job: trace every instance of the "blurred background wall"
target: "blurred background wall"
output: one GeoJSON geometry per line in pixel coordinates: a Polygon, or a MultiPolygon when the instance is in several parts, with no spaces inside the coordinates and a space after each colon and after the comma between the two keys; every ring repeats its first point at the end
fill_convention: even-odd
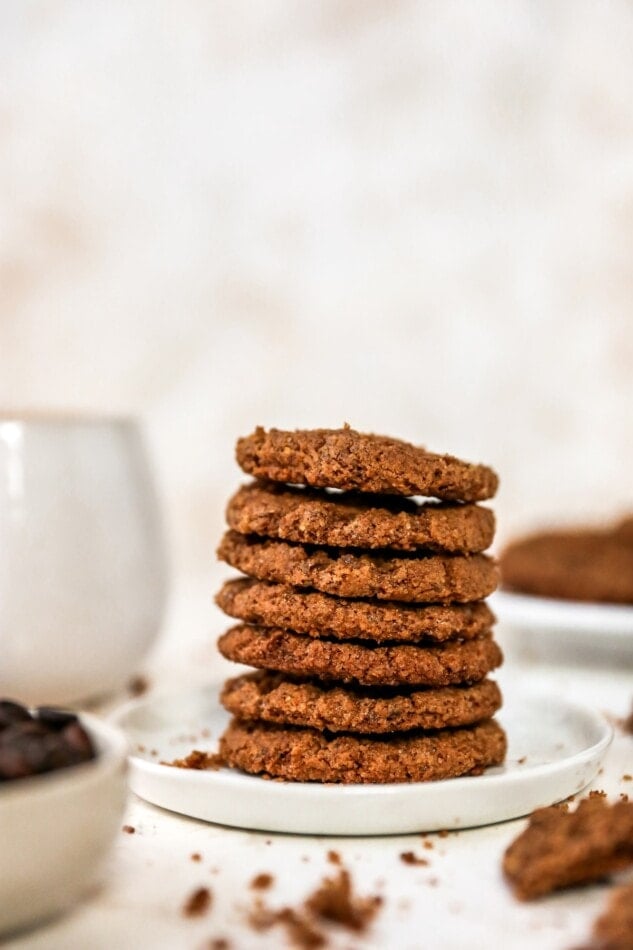
{"type": "Polygon", "coordinates": [[[213,562],[226,497],[240,479],[232,458],[234,439],[258,423],[291,427],[342,424],[395,434],[498,467],[503,486],[496,505],[501,539],[532,524],[604,517],[633,504],[633,261],[633,7],[628,0],[525,0],[462,2],[375,0],[224,0],[46,0],[0,3],[0,404],[3,408],[78,409],[142,415],[165,503],[176,580],[165,656],[173,663],[180,643],[212,662],[212,637],[224,624],[210,603],[224,570],[213,562]]]}

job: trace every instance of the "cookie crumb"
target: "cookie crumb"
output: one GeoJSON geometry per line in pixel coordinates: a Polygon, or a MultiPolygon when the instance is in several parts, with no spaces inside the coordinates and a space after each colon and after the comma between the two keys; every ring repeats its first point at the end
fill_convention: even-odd
{"type": "Polygon", "coordinates": [[[230,950],[231,943],[225,938],[212,938],[208,945],[209,950],[230,950]]]}
{"type": "Polygon", "coordinates": [[[400,860],[404,863],[409,865],[422,866],[428,866],[428,860],[424,858],[416,856],[413,851],[407,851],[400,854],[400,860]]]}
{"type": "Polygon", "coordinates": [[[210,753],[198,750],[193,750],[184,758],[180,759],[176,759],[170,762],[161,762],[160,764],[184,769],[203,770],[219,770],[225,763],[223,757],[216,753],[210,753]]]}
{"type": "Polygon", "coordinates": [[[323,933],[316,928],[306,917],[288,906],[275,911],[267,908],[259,901],[249,916],[248,923],[257,932],[265,931],[281,923],[285,928],[289,939],[295,947],[305,950],[314,950],[326,946],[327,941],[323,933]]]}
{"type": "Polygon", "coordinates": [[[212,896],[210,889],[207,887],[199,887],[191,893],[183,905],[182,912],[185,917],[197,917],[205,915],[209,910],[211,906],[212,896]]]}
{"type": "Polygon", "coordinates": [[[446,829],[442,829],[437,832],[438,837],[443,839],[448,837],[450,832],[446,829]]]}
{"type": "Polygon", "coordinates": [[[337,865],[341,865],[341,857],[338,851],[332,850],[327,851],[327,859],[330,864],[337,865]]]}
{"type": "Polygon", "coordinates": [[[517,764],[520,765],[521,765],[525,764],[527,760],[527,756],[524,755],[517,760],[517,764]]]}
{"type": "Polygon", "coordinates": [[[434,849],[434,845],[432,841],[430,840],[424,840],[423,843],[423,848],[429,850],[430,850],[434,849]]]}
{"type": "Polygon", "coordinates": [[[382,896],[375,896],[363,898],[356,897],[353,893],[351,876],[347,870],[341,869],[336,877],[324,879],[319,887],[305,902],[305,907],[320,919],[330,921],[357,932],[362,932],[366,930],[383,902],[382,896]]]}
{"type": "Polygon", "coordinates": [[[202,860],[202,856],[199,852],[195,852],[190,855],[190,857],[191,861],[195,862],[199,862],[202,860]]]}
{"type": "Polygon", "coordinates": [[[622,775],[622,781],[627,781],[625,782],[633,781],[633,776],[630,774],[626,773],[622,775]]]}
{"type": "Polygon", "coordinates": [[[150,687],[150,683],[146,676],[136,675],[129,680],[127,684],[127,690],[130,696],[134,697],[138,697],[146,693],[150,687]]]}
{"type": "Polygon", "coordinates": [[[319,925],[323,922],[336,925],[358,933],[364,932],[372,921],[383,901],[379,896],[361,898],[353,894],[351,878],[348,871],[341,869],[336,877],[323,879],[318,888],[310,894],[299,909],[285,907],[278,910],[268,909],[259,897],[256,901],[248,919],[250,926],[257,931],[267,930],[279,923],[285,927],[289,938],[295,946],[309,950],[327,945],[327,939],[319,925]]]}
{"type": "Polygon", "coordinates": [[[270,888],[274,881],[274,876],[266,872],[261,872],[253,877],[249,885],[251,889],[260,890],[265,890],[270,888]]]}
{"type": "Polygon", "coordinates": [[[127,834],[135,834],[136,832],[136,828],[131,825],[127,824],[122,826],[122,831],[127,834]]]}

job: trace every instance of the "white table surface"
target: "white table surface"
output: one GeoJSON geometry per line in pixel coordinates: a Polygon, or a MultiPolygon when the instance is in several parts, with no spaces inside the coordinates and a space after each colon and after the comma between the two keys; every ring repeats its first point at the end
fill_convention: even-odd
{"type": "MultiPolygon", "coordinates": [[[[337,849],[352,874],[358,894],[381,894],[386,902],[368,933],[360,938],[346,931],[332,931],[332,948],[453,948],[565,950],[580,945],[590,932],[591,922],[604,904],[607,888],[604,884],[557,895],[529,904],[517,903],[504,883],[499,865],[504,850],[525,824],[522,820],[441,837],[429,834],[434,849],[423,850],[420,835],[374,838],[317,838],[236,831],[192,820],[155,808],[131,795],[125,821],[136,828],[135,834],[120,833],[99,884],[81,906],[54,922],[4,944],[11,950],[126,950],[174,948],[202,950],[212,938],[227,937],[232,948],[279,948],[287,945],[284,929],[277,927],[264,934],[254,933],[245,922],[254,895],[247,885],[257,871],[273,873],[275,885],[263,895],[270,906],[298,905],[325,874],[336,870],[325,861],[328,848],[337,849]],[[198,886],[209,886],[214,896],[210,912],[200,919],[185,918],[180,910],[187,896],[198,886]],[[410,850],[429,859],[429,867],[405,865],[398,855],[410,850]],[[190,859],[195,851],[203,856],[198,864],[190,859]]],[[[507,693],[517,681],[590,705],[618,719],[628,713],[633,695],[633,676],[630,669],[525,666],[509,661],[497,677],[507,693]]],[[[633,772],[633,737],[618,730],[594,788],[604,789],[610,797],[633,792],[633,783],[622,780],[624,774],[633,772]]]]}

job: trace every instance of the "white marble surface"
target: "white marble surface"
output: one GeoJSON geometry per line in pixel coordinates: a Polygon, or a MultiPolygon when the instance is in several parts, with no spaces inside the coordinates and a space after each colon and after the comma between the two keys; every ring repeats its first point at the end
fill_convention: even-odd
{"type": "MultiPolygon", "coordinates": [[[[136,827],[136,834],[121,833],[99,889],[77,911],[46,927],[7,943],[8,950],[136,950],[140,947],[203,950],[211,937],[228,937],[234,950],[286,947],[284,932],[277,928],[265,935],[255,934],[245,923],[254,896],[247,885],[257,871],[272,872],[276,885],[264,895],[271,907],[300,902],[332,868],[326,861],[327,850],[335,847],[352,873],[359,893],[382,893],[386,902],[371,930],[363,938],[333,930],[332,947],[413,950],[429,948],[488,950],[492,947],[511,947],[515,950],[568,950],[586,940],[593,920],[605,902],[608,887],[601,885],[557,895],[529,904],[517,903],[503,882],[500,871],[501,853],[522,827],[522,820],[441,837],[429,835],[434,850],[424,850],[418,835],[378,838],[331,839],[244,832],[213,826],[164,812],[132,797],[126,821],[136,827]],[[197,886],[209,886],[214,894],[211,911],[200,920],[184,919],[180,908],[197,886]],[[400,860],[399,853],[410,850],[429,859],[429,867],[406,866],[400,860]],[[189,860],[194,851],[203,855],[200,864],[189,860]]],[[[508,693],[516,680],[585,703],[619,718],[628,712],[631,699],[631,673],[604,669],[566,671],[555,667],[516,667],[503,671],[499,678],[508,693]]],[[[633,791],[633,786],[621,777],[633,771],[633,739],[618,730],[601,773],[593,784],[613,797],[633,791]]]]}
{"type": "MultiPolygon", "coordinates": [[[[144,418],[162,492],[171,545],[174,589],[163,640],[148,667],[154,682],[188,682],[225,674],[213,642],[226,623],[210,601],[225,571],[213,561],[225,500],[240,478],[232,459],[233,440],[256,425],[352,425],[385,431],[496,465],[503,481],[497,505],[500,539],[535,522],[601,517],[631,505],[633,366],[630,257],[633,244],[633,12],[629,0],[511,0],[507,1],[303,0],[299,3],[208,0],[27,0],[0,7],[0,406],[132,412],[144,418]]],[[[200,946],[209,933],[236,933],[251,867],[277,871],[279,900],[302,895],[321,874],[326,843],[240,834],[184,821],[133,802],[129,812],[138,834],[120,838],[101,892],[72,916],[20,944],[43,948],[200,946]],[[209,920],[183,922],[178,906],[200,879],[212,881],[217,899],[209,920]],[[202,867],[187,861],[192,849],[205,853],[202,867]]],[[[340,846],[363,890],[388,875],[390,899],[371,939],[376,946],[432,946],[440,926],[444,946],[489,946],[488,927],[519,945],[559,948],[577,942],[602,898],[599,890],[554,899],[542,908],[519,908],[500,887],[497,858],[515,829],[506,826],[440,841],[432,867],[442,886],[427,887],[425,870],[401,867],[396,855],[411,841],[350,842],[340,846]]],[[[627,685],[612,678],[582,681],[573,674],[564,689],[623,714],[627,685]]],[[[609,790],[617,791],[625,747],[620,739],[608,769],[609,790]]],[[[252,937],[240,929],[236,945],[249,948],[252,937]]]]}

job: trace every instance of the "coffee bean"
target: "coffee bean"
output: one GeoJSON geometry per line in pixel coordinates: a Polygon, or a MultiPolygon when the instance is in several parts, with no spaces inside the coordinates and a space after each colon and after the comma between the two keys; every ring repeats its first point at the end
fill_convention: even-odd
{"type": "Polygon", "coordinates": [[[46,771],[50,768],[48,761],[48,751],[45,743],[50,734],[44,725],[33,721],[15,723],[7,727],[0,735],[0,775],[5,779],[20,778],[46,771]]]}
{"type": "Polygon", "coordinates": [[[65,727],[62,733],[63,738],[70,748],[84,759],[91,758],[94,756],[94,749],[90,738],[78,721],[75,721],[65,727]]]}
{"type": "Polygon", "coordinates": [[[38,720],[56,729],[62,729],[71,723],[77,722],[77,716],[73,713],[59,708],[42,706],[37,708],[36,712],[36,716],[38,720]]]}
{"type": "Polygon", "coordinates": [[[32,718],[27,708],[20,704],[10,700],[0,700],[0,732],[13,723],[21,721],[27,721],[32,718]]]}
{"type": "Polygon", "coordinates": [[[28,711],[16,704],[8,702],[0,704],[0,710],[5,710],[5,719],[11,719],[0,732],[0,781],[23,778],[78,764],[94,758],[95,752],[91,740],[75,714],[47,708],[38,711],[38,718],[31,718],[28,711]]]}

